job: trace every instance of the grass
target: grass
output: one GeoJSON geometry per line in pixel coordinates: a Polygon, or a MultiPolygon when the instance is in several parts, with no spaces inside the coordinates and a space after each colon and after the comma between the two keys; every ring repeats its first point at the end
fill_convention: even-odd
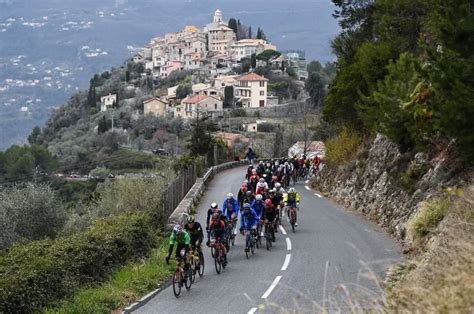
{"type": "Polygon", "coordinates": [[[343,128],[337,137],[329,140],[326,143],[326,147],[325,162],[334,165],[341,165],[348,162],[354,158],[362,143],[362,140],[360,136],[356,131],[351,129],[347,127],[343,127],[343,128]]]}
{"type": "Polygon", "coordinates": [[[166,241],[159,249],[154,250],[148,258],[140,262],[135,262],[122,267],[118,271],[114,273],[109,281],[97,287],[89,287],[81,289],[72,299],[62,301],[58,307],[46,310],[45,312],[50,314],[55,313],[109,313],[112,311],[123,308],[134,302],[151,291],[157,288],[159,284],[168,280],[171,276],[174,270],[174,266],[165,264],[165,257],[167,253],[166,241]]]}
{"type": "MultiPolygon", "coordinates": [[[[452,206],[448,206],[444,221],[437,236],[432,238],[423,254],[416,258],[415,263],[417,267],[404,276],[396,286],[391,290],[388,305],[391,311],[402,313],[414,312],[433,313],[472,313],[474,306],[474,184],[464,191],[464,194],[455,200],[452,206]]],[[[423,233],[428,231],[432,232],[434,226],[441,216],[446,200],[439,200],[432,205],[426,218],[422,219],[423,223],[419,225],[423,233]],[[439,214],[432,214],[435,210],[439,214]]]]}
{"type": "Polygon", "coordinates": [[[435,230],[439,223],[445,216],[451,204],[451,200],[446,197],[442,197],[423,203],[420,210],[411,220],[408,227],[408,231],[412,238],[416,242],[421,242],[424,238],[435,230]]]}

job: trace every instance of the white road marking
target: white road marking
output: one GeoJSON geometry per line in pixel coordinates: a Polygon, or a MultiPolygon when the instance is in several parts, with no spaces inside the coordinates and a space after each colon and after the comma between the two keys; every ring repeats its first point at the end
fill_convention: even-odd
{"type": "Polygon", "coordinates": [[[309,186],[305,186],[306,189],[309,190],[310,190],[310,187],[309,186]]]}
{"type": "Polygon", "coordinates": [[[281,269],[282,271],[286,270],[290,262],[291,258],[291,254],[286,254],[285,260],[283,265],[281,269]]]}
{"type": "Polygon", "coordinates": [[[305,183],[308,184],[309,182],[309,180],[306,180],[305,183]]]}
{"type": "Polygon", "coordinates": [[[287,233],[285,229],[284,230],[283,226],[280,225],[279,228],[283,235],[287,235],[287,233]]]}
{"type": "Polygon", "coordinates": [[[317,196],[317,197],[322,198],[322,196],[320,194],[316,193],[313,194],[317,196]]]}
{"type": "Polygon", "coordinates": [[[248,311],[248,313],[246,314],[254,314],[256,312],[258,308],[256,307],[252,308],[248,311]]]}
{"type": "Polygon", "coordinates": [[[263,299],[269,298],[268,297],[279,282],[281,280],[282,276],[277,276],[272,283],[265,293],[262,296],[263,299]]]}
{"type": "Polygon", "coordinates": [[[286,238],[287,250],[291,250],[292,248],[292,246],[290,238],[286,237],[288,238],[286,238]]]}

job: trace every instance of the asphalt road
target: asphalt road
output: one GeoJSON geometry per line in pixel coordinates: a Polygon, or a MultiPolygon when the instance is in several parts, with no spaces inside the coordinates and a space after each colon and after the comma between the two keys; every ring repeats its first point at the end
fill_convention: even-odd
{"type": "MultiPolygon", "coordinates": [[[[229,253],[227,268],[217,275],[208,247],[204,247],[206,265],[204,277],[196,279],[190,291],[183,290],[179,299],[175,298],[171,286],[162,291],[134,313],[253,313],[277,312],[284,310],[302,312],[317,312],[324,308],[330,311],[343,311],[356,307],[360,308],[374,306],[373,302],[380,291],[376,278],[382,277],[388,266],[401,258],[401,254],[396,242],[389,237],[377,226],[356,214],[349,212],[308,189],[302,181],[295,186],[301,197],[301,205],[296,233],[292,233],[289,223],[284,220],[283,227],[276,235],[277,239],[270,251],[260,247],[248,261],[245,256],[243,236],[238,235],[234,246],[229,253]]],[[[230,191],[236,194],[244,179],[245,168],[236,168],[218,174],[210,184],[198,208],[197,218],[205,227],[205,214],[210,203],[217,202],[221,206],[226,194],[230,191]]]]}

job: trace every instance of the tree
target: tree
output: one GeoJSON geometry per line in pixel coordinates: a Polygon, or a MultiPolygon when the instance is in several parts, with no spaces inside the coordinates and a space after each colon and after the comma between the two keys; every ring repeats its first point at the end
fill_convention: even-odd
{"type": "Polygon", "coordinates": [[[192,86],[188,84],[184,85],[179,85],[176,91],[176,98],[179,99],[183,99],[189,95],[192,94],[192,86]]]}
{"type": "Polygon", "coordinates": [[[235,18],[230,18],[228,23],[228,27],[233,30],[236,35],[237,39],[238,40],[239,40],[238,35],[238,26],[237,22],[235,18]]]}
{"type": "Polygon", "coordinates": [[[38,240],[47,237],[53,237],[62,229],[67,217],[65,212],[61,207],[59,201],[49,185],[44,184],[40,184],[26,183],[28,184],[15,186],[0,192],[0,224],[2,231],[0,238],[0,249],[5,249],[14,243],[23,239],[32,240],[38,240]],[[7,229],[2,228],[7,227],[7,229]]]}
{"type": "Polygon", "coordinates": [[[232,107],[234,102],[234,87],[232,86],[226,86],[224,89],[224,105],[227,107],[232,107]]]}
{"type": "Polygon", "coordinates": [[[98,134],[100,134],[105,133],[108,129],[107,121],[106,120],[105,116],[104,116],[99,120],[98,125],[98,134]]]}
{"type": "Polygon", "coordinates": [[[37,126],[35,126],[32,131],[32,132],[28,137],[28,142],[31,144],[41,144],[41,129],[37,126]]]}
{"type": "Polygon", "coordinates": [[[191,126],[192,129],[190,138],[187,146],[191,153],[191,155],[197,156],[198,155],[204,156],[213,150],[214,139],[211,133],[219,130],[216,124],[210,120],[210,116],[204,114],[200,114],[199,110],[196,111],[196,117],[192,119],[191,126]]]}
{"type": "Polygon", "coordinates": [[[251,39],[252,37],[252,29],[253,28],[249,27],[248,32],[248,38],[251,39]]]}
{"type": "Polygon", "coordinates": [[[257,31],[256,39],[259,39],[266,40],[266,36],[261,28],[259,27],[257,31]]]}
{"type": "Polygon", "coordinates": [[[321,106],[323,103],[324,98],[325,94],[325,87],[320,75],[316,72],[310,72],[308,77],[305,83],[305,88],[309,95],[314,106],[321,106]]]}
{"type": "Polygon", "coordinates": [[[256,53],[252,53],[251,56],[251,65],[252,69],[255,69],[256,67],[256,53]]]}
{"type": "Polygon", "coordinates": [[[317,73],[322,71],[322,66],[319,61],[311,61],[307,66],[307,70],[309,73],[316,72],[318,72],[317,73]]]}
{"type": "Polygon", "coordinates": [[[251,59],[247,57],[245,57],[241,59],[241,69],[243,73],[246,73],[250,71],[251,67],[251,59]]]}
{"type": "Polygon", "coordinates": [[[256,59],[264,61],[267,65],[268,66],[269,61],[282,55],[281,54],[281,53],[277,51],[270,49],[266,49],[268,50],[265,50],[256,56],[256,59]]]}

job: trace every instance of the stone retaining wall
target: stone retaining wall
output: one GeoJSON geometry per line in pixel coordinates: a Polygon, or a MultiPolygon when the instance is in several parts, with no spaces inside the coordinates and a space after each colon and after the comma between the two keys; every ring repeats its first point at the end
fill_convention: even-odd
{"type": "Polygon", "coordinates": [[[203,177],[198,177],[195,183],[173,212],[170,216],[168,220],[168,224],[165,226],[167,230],[171,230],[175,224],[182,223],[182,218],[185,213],[189,214],[191,212],[192,208],[196,206],[205,191],[207,184],[211,181],[215,174],[225,170],[241,166],[248,164],[248,161],[244,160],[244,161],[227,162],[210,168],[207,170],[203,177]]]}

